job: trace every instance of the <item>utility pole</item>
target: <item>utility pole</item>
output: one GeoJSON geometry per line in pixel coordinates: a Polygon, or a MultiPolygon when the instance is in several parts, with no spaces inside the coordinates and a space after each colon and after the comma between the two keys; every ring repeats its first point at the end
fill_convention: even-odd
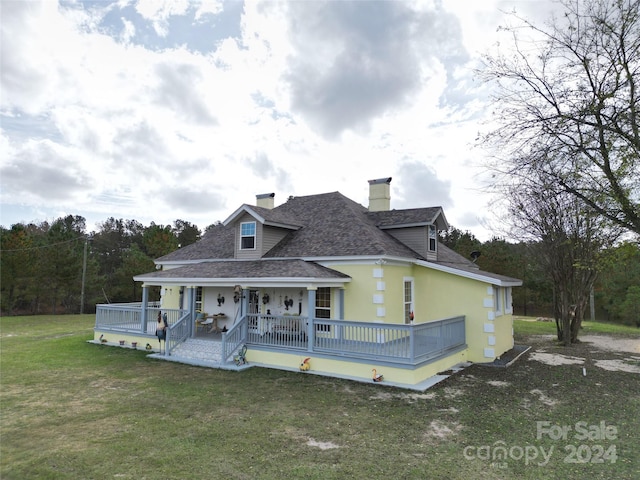
{"type": "Polygon", "coordinates": [[[88,236],[85,236],[84,250],[83,259],[82,282],[81,290],[80,309],[80,314],[84,314],[85,292],[85,286],[86,276],[87,262],[88,240],[88,236]]]}

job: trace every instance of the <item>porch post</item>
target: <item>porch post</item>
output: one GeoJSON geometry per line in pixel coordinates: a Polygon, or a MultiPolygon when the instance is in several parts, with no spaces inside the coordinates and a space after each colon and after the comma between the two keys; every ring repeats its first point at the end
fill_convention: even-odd
{"type": "Polygon", "coordinates": [[[313,352],[313,347],[315,343],[315,330],[313,320],[315,316],[316,294],[316,288],[308,288],[308,323],[307,327],[308,347],[307,347],[309,352],[313,352]]]}
{"type": "Polygon", "coordinates": [[[188,286],[187,289],[188,292],[187,297],[188,309],[190,313],[190,336],[192,336],[196,333],[194,332],[195,318],[195,304],[196,300],[195,289],[198,287],[188,286]]]}
{"type": "Polygon", "coordinates": [[[147,285],[143,285],[142,290],[141,314],[141,333],[146,333],[147,327],[147,322],[148,318],[147,312],[149,293],[149,288],[147,285]]]}
{"type": "Polygon", "coordinates": [[[244,317],[242,316],[247,314],[249,310],[249,290],[243,288],[241,291],[241,300],[240,302],[241,310],[238,318],[241,319],[244,317]]]}
{"type": "MultiPolygon", "coordinates": [[[[338,309],[338,320],[344,320],[344,288],[338,288],[338,295],[339,299],[338,300],[339,304],[338,309]]],[[[342,340],[343,336],[343,330],[342,325],[337,327],[337,335],[338,339],[342,340]]]]}

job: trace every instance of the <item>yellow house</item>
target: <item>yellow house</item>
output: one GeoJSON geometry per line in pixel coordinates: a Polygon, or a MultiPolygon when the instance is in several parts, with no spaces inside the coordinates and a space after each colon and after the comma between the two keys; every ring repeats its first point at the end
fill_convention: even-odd
{"type": "Polygon", "coordinates": [[[242,205],[221,224],[208,231],[199,241],[156,260],[157,271],[133,277],[143,283],[143,299],[140,305],[98,305],[94,342],[160,351],[158,358],[204,366],[233,369],[261,366],[386,384],[422,390],[444,377],[440,373],[469,362],[491,362],[513,347],[511,288],[522,284],[520,280],[479,270],[477,265],[438,242],[438,232],[449,228],[442,207],[390,210],[390,177],[369,181],[369,209],[336,192],[289,198],[283,205],[274,206],[274,194],[258,195],[256,205],[242,205]],[[161,287],[161,302],[148,302],[149,287],[161,287]],[[156,326],[166,324],[166,345],[155,338],[156,326]]]}

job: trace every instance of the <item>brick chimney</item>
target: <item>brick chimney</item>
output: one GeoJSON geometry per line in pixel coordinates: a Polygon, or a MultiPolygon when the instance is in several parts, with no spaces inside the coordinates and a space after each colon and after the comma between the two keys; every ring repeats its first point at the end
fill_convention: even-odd
{"type": "Polygon", "coordinates": [[[386,211],[390,210],[390,183],[393,177],[386,177],[380,179],[370,180],[368,181],[369,185],[369,211],[386,211]]]}
{"type": "Polygon", "coordinates": [[[274,201],[275,193],[267,193],[265,194],[260,194],[256,195],[256,206],[269,209],[274,209],[274,201]]]}

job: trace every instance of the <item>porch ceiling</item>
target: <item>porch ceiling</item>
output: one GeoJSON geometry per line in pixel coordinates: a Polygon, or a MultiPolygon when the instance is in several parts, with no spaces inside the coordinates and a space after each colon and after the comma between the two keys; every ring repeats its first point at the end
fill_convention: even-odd
{"type": "Polygon", "coordinates": [[[284,259],[282,260],[256,260],[248,261],[230,260],[205,262],[187,265],[167,270],[157,271],[135,276],[133,280],[143,282],[147,285],[164,285],[168,284],[202,286],[232,286],[237,284],[254,286],[271,285],[288,285],[321,284],[325,286],[340,286],[352,280],[349,276],[313,262],[296,259],[284,259]]]}

